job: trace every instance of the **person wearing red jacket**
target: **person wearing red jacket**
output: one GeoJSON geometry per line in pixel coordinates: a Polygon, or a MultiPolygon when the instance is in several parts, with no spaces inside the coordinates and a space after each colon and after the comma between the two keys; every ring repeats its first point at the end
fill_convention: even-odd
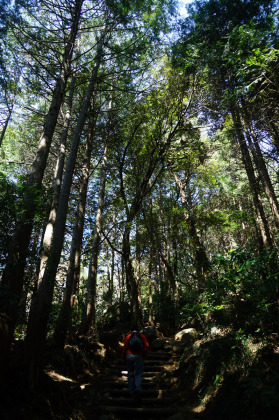
{"type": "Polygon", "coordinates": [[[138,401],[141,399],[142,387],[142,378],[144,366],[143,360],[147,353],[149,348],[149,344],[145,335],[143,334],[139,334],[142,341],[141,348],[136,350],[132,347],[130,340],[133,333],[138,333],[138,329],[137,326],[133,326],[130,333],[125,337],[124,346],[122,351],[122,355],[127,367],[128,373],[128,389],[130,394],[134,399],[138,401]]]}

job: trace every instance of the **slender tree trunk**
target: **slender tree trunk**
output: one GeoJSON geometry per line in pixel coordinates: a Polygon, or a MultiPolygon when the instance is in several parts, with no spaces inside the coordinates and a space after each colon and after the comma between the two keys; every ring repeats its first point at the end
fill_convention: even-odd
{"type": "Polygon", "coordinates": [[[169,259],[169,255],[168,252],[161,251],[161,258],[164,264],[165,270],[165,276],[167,281],[166,290],[168,295],[172,297],[171,298],[175,297],[174,295],[176,287],[175,284],[175,279],[174,275],[173,268],[170,263],[169,259]]]}
{"type": "MultiPolygon", "coordinates": [[[[149,232],[150,232],[150,257],[148,269],[148,285],[149,307],[149,321],[150,325],[155,326],[154,317],[153,293],[152,282],[152,269],[154,264],[155,256],[155,251],[154,253],[155,245],[154,243],[155,239],[154,235],[153,218],[153,202],[151,190],[150,190],[149,197],[149,204],[150,222],[151,220],[149,232]]],[[[149,182],[150,189],[151,189],[151,178],[149,182]]]]}
{"type": "Polygon", "coordinates": [[[118,275],[120,294],[120,302],[123,302],[124,298],[125,290],[125,286],[124,269],[125,271],[124,265],[124,261],[122,256],[121,261],[121,271],[118,265],[118,275]]]}
{"type": "Polygon", "coordinates": [[[130,299],[131,309],[131,319],[133,323],[138,323],[142,325],[143,321],[140,302],[138,286],[136,280],[133,266],[132,262],[130,246],[130,239],[131,223],[133,222],[128,219],[126,222],[125,227],[123,238],[122,249],[123,260],[125,269],[126,279],[126,285],[128,293],[130,299]]]}
{"type": "Polygon", "coordinates": [[[82,4],[84,0],[77,0],[73,19],[71,32],[64,51],[64,58],[61,72],[54,89],[52,99],[38,147],[36,155],[28,179],[26,192],[23,203],[23,208],[22,217],[18,225],[10,247],[7,261],[5,269],[3,273],[0,298],[0,334],[1,350],[4,356],[0,358],[1,362],[5,365],[13,335],[17,314],[18,302],[21,296],[23,285],[23,277],[33,224],[33,220],[36,208],[36,200],[37,194],[36,190],[40,190],[48,158],[50,147],[57,122],[60,109],[64,98],[67,82],[70,72],[70,64],[72,57],[75,40],[77,35],[82,4]]]}
{"type": "MultiPolygon", "coordinates": [[[[36,276],[37,266],[37,252],[40,240],[41,230],[40,226],[36,226],[32,235],[32,246],[30,258],[30,261],[24,275],[24,286],[19,305],[19,312],[24,311],[24,319],[27,324],[27,303],[30,298],[30,296],[34,287],[33,280],[36,276]]],[[[22,323],[22,317],[21,320],[22,323]]]]}
{"type": "Polygon", "coordinates": [[[150,257],[150,258],[148,270],[148,288],[149,308],[149,313],[148,320],[151,326],[153,326],[155,325],[154,318],[154,312],[153,297],[152,278],[152,269],[154,256],[151,248],[150,257]]]}
{"type": "Polygon", "coordinates": [[[53,195],[47,224],[44,232],[41,249],[38,273],[37,283],[35,284],[29,318],[32,319],[33,313],[36,309],[39,292],[43,278],[50,250],[57,213],[64,168],[65,158],[66,144],[70,122],[71,113],[75,86],[75,78],[72,78],[71,87],[68,102],[66,108],[66,112],[64,117],[64,121],[60,144],[59,153],[56,164],[53,185],[53,195]]]}
{"type": "MultiPolygon", "coordinates": [[[[241,230],[239,230],[236,232],[237,238],[238,243],[242,246],[245,244],[246,240],[246,226],[243,220],[241,223],[241,230]]],[[[240,213],[244,212],[243,211],[242,203],[239,198],[236,202],[235,198],[233,198],[235,208],[236,207],[238,207],[240,213]]]]}
{"type": "Polygon", "coordinates": [[[140,231],[139,227],[140,223],[139,220],[139,215],[137,212],[136,219],[136,241],[135,266],[135,276],[138,292],[138,297],[139,305],[140,309],[142,307],[141,290],[141,275],[140,271],[141,263],[140,242],[141,244],[140,237],[140,231]]]}
{"type": "Polygon", "coordinates": [[[188,190],[188,183],[183,184],[181,180],[177,174],[173,174],[177,185],[179,189],[181,201],[183,206],[185,209],[184,216],[188,226],[190,240],[191,242],[195,257],[195,263],[196,273],[198,281],[198,286],[199,290],[203,290],[205,285],[205,279],[207,272],[209,268],[209,263],[204,246],[203,246],[197,233],[195,221],[191,211],[192,206],[190,193],[188,190]]]}
{"type": "Polygon", "coordinates": [[[90,104],[91,99],[94,92],[97,79],[98,71],[103,55],[103,48],[105,32],[99,42],[94,65],[92,70],[91,77],[78,119],[71,145],[71,149],[69,155],[61,189],[61,193],[58,206],[57,215],[50,252],[38,296],[38,303],[29,324],[29,329],[26,340],[27,348],[27,358],[30,354],[31,363],[35,362],[33,367],[37,368],[36,363],[36,359],[40,357],[40,353],[43,349],[46,336],[48,319],[50,313],[53,294],[56,274],[63,246],[69,198],[72,182],[80,139],[90,104]]]}
{"type": "Polygon", "coordinates": [[[17,95],[18,85],[19,81],[21,72],[17,69],[15,69],[14,74],[14,81],[15,87],[12,93],[12,97],[10,105],[9,102],[7,95],[6,98],[6,102],[8,110],[8,114],[0,134],[0,148],[1,148],[5,135],[9,123],[11,118],[15,103],[16,93],[17,95]]]}
{"type": "Polygon", "coordinates": [[[273,140],[277,153],[278,157],[279,155],[279,131],[275,124],[272,122],[271,121],[270,125],[272,132],[273,136],[273,140]]]}
{"type": "MultiPolygon", "coordinates": [[[[115,252],[113,248],[111,251],[112,252],[111,261],[111,274],[110,278],[111,280],[110,285],[111,303],[112,305],[113,299],[114,286],[115,268],[115,252]]],[[[116,237],[116,212],[114,208],[113,217],[113,239],[115,243],[116,237]]]]}
{"type": "Polygon", "coordinates": [[[80,264],[85,213],[87,194],[88,185],[90,174],[90,166],[92,146],[94,135],[94,131],[96,123],[96,118],[95,118],[87,140],[86,151],[80,184],[79,197],[76,214],[71,246],[68,270],[67,271],[66,287],[64,295],[61,309],[55,330],[54,339],[56,346],[60,347],[64,347],[66,336],[71,326],[72,300],[74,288],[75,288],[78,281],[80,269],[80,264]]]}
{"type": "Polygon", "coordinates": [[[96,305],[97,283],[97,275],[98,261],[100,242],[102,226],[102,216],[104,204],[105,188],[106,183],[107,161],[107,144],[105,144],[104,148],[99,191],[98,204],[92,243],[92,252],[89,266],[88,275],[87,295],[85,309],[83,315],[81,330],[82,334],[86,334],[91,327],[95,327],[96,315],[96,305]]]}
{"type": "MultiPolygon", "coordinates": [[[[236,133],[237,138],[240,148],[244,165],[245,167],[252,195],[255,209],[257,217],[257,221],[261,235],[262,242],[264,246],[268,246],[272,247],[272,240],[268,224],[263,207],[262,203],[262,199],[259,188],[258,184],[255,177],[253,166],[245,138],[242,131],[242,127],[239,114],[235,107],[231,111],[236,133]]],[[[261,241],[258,242],[261,243],[261,241]]]]}
{"type": "Polygon", "coordinates": [[[14,95],[13,100],[11,106],[9,106],[9,108],[8,115],[6,119],[3,127],[0,134],[0,146],[1,148],[2,144],[6,131],[8,127],[9,122],[11,118],[13,109],[14,107],[15,100],[15,96],[14,95]]]}
{"type": "Polygon", "coordinates": [[[53,190],[53,196],[50,213],[48,218],[48,222],[45,231],[42,245],[42,249],[40,255],[40,264],[38,278],[38,282],[37,289],[39,290],[43,277],[49,253],[55,224],[60,193],[62,182],[65,159],[66,145],[68,134],[70,122],[70,118],[72,109],[74,92],[75,88],[75,78],[73,77],[72,79],[70,92],[65,115],[64,120],[63,129],[61,137],[60,148],[55,170],[53,190]]]}
{"type": "Polygon", "coordinates": [[[177,244],[175,240],[174,239],[172,243],[173,255],[173,274],[172,279],[173,277],[173,282],[171,285],[173,294],[175,301],[178,301],[179,295],[178,297],[178,292],[176,279],[177,273],[177,264],[178,260],[177,249],[177,244]]]}
{"type": "Polygon", "coordinates": [[[250,147],[254,160],[256,166],[262,182],[266,195],[268,199],[273,216],[275,223],[276,227],[279,228],[279,206],[278,202],[273,186],[271,182],[261,150],[258,141],[257,136],[251,123],[249,116],[248,111],[244,103],[243,105],[245,126],[246,128],[246,134],[250,147]]]}

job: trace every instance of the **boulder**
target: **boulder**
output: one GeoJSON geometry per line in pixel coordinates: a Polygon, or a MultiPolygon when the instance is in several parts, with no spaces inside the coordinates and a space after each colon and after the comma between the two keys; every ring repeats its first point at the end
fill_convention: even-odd
{"type": "Polygon", "coordinates": [[[172,349],[174,353],[178,353],[183,351],[185,347],[185,343],[184,343],[180,341],[177,341],[173,343],[172,349]]]}
{"type": "Polygon", "coordinates": [[[155,327],[151,326],[146,326],[142,331],[142,333],[146,336],[149,343],[153,342],[156,339],[160,336],[158,331],[155,327]]]}
{"type": "Polygon", "coordinates": [[[166,350],[172,350],[172,343],[167,341],[167,342],[164,343],[163,348],[166,350]]]}
{"type": "Polygon", "coordinates": [[[153,340],[151,344],[151,347],[156,350],[158,350],[164,348],[165,342],[165,340],[157,338],[158,339],[153,340]]]}
{"type": "Polygon", "coordinates": [[[184,342],[191,341],[197,336],[197,330],[193,328],[187,328],[189,329],[184,329],[179,332],[175,335],[175,340],[178,341],[184,342]]]}
{"type": "Polygon", "coordinates": [[[210,332],[212,337],[221,336],[222,334],[222,330],[220,328],[216,327],[212,327],[210,332]]]}
{"type": "Polygon", "coordinates": [[[104,345],[101,343],[98,342],[94,343],[94,355],[99,358],[103,360],[105,358],[106,354],[106,349],[104,345]]]}

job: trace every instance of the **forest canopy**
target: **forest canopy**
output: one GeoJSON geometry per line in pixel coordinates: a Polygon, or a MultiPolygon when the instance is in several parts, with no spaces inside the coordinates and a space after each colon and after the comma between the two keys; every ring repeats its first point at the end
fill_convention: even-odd
{"type": "Polygon", "coordinates": [[[187,14],[180,15],[178,5],[174,0],[125,1],[63,0],[2,1],[0,15],[0,312],[1,370],[5,367],[14,340],[23,340],[27,364],[38,366],[47,339],[51,337],[59,348],[77,335],[127,322],[155,325],[160,324],[173,331],[183,325],[197,325],[206,329],[206,320],[215,316],[227,325],[258,337],[272,333],[278,321],[279,135],[279,68],[278,0],[195,0],[187,6],[187,14]]]}

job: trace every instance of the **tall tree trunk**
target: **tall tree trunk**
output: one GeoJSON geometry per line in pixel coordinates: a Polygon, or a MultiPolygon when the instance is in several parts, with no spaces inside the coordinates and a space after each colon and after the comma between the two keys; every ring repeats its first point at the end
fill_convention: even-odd
{"type": "Polygon", "coordinates": [[[18,302],[21,296],[23,285],[23,277],[33,224],[33,220],[36,208],[36,204],[37,190],[40,190],[48,158],[50,147],[57,122],[60,109],[64,98],[67,82],[70,72],[70,65],[78,29],[82,4],[84,0],[77,0],[73,18],[71,31],[65,47],[62,69],[53,92],[52,100],[46,118],[43,131],[40,139],[36,155],[28,179],[26,193],[23,202],[23,210],[21,219],[18,225],[10,247],[5,269],[3,273],[0,298],[0,334],[1,350],[4,357],[0,357],[1,362],[0,369],[1,374],[1,366],[5,365],[13,335],[17,314],[18,302]]]}
{"type": "Polygon", "coordinates": [[[40,254],[40,264],[39,268],[37,290],[34,295],[35,296],[37,292],[40,287],[43,277],[50,249],[56,219],[60,193],[62,182],[65,160],[66,145],[68,134],[72,109],[75,86],[75,76],[72,79],[69,97],[64,118],[64,122],[63,127],[60,144],[60,148],[55,170],[53,186],[53,196],[47,225],[45,231],[42,244],[42,248],[40,254]]]}
{"type": "Polygon", "coordinates": [[[256,213],[257,217],[257,221],[261,235],[261,239],[259,243],[261,246],[261,240],[264,246],[268,246],[272,247],[272,240],[268,224],[263,207],[262,203],[262,199],[259,188],[258,184],[255,177],[253,166],[249,152],[244,135],[243,135],[241,122],[238,110],[237,111],[236,107],[231,109],[231,112],[233,120],[237,138],[240,148],[244,165],[247,175],[253,199],[254,206],[256,213]]]}
{"type": "MultiPolygon", "coordinates": [[[[36,225],[32,235],[32,246],[29,263],[25,271],[24,278],[24,286],[19,305],[19,313],[23,312],[23,310],[25,314],[24,316],[24,320],[27,324],[27,305],[34,287],[33,281],[36,277],[37,265],[37,252],[40,241],[41,229],[39,225],[36,225]]],[[[22,316],[21,321],[22,323],[22,316]]]]}
{"type": "Polygon", "coordinates": [[[246,134],[251,150],[254,160],[256,166],[266,193],[274,219],[276,227],[279,228],[279,206],[278,202],[273,186],[271,182],[261,150],[258,141],[257,136],[252,125],[247,108],[243,100],[244,122],[245,122],[246,134]]]}
{"type": "Polygon", "coordinates": [[[31,365],[34,361],[34,368],[36,368],[36,359],[40,360],[40,353],[42,352],[47,332],[47,325],[51,308],[53,294],[56,274],[63,246],[69,198],[80,140],[92,96],[94,92],[99,68],[103,55],[103,46],[106,32],[104,32],[98,44],[97,52],[94,65],[92,70],[90,82],[87,89],[72,140],[71,147],[63,180],[57,213],[57,216],[49,256],[38,295],[38,303],[30,320],[28,333],[26,338],[27,358],[30,354],[31,365]]]}
{"type": "Polygon", "coordinates": [[[15,94],[13,97],[12,103],[8,108],[8,114],[2,129],[0,135],[0,146],[1,148],[2,144],[6,131],[8,127],[9,122],[11,118],[13,109],[14,108],[15,100],[15,94]]]}
{"type": "Polygon", "coordinates": [[[175,296],[175,291],[176,287],[175,283],[175,279],[174,275],[173,268],[170,263],[169,258],[169,253],[163,250],[160,255],[162,260],[164,264],[165,269],[166,287],[166,291],[168,295],[172,298],[176,297],[175,296]]]}
{"type": "Polygon", "coordinates": [[[8,110],[8,114],[0,134],[0,148],[1,148],[9,122],[11,118],[15,103],[15,100],[18,88],[19,81],[21,73],[18,69],[15,68],[14,71],[14,89],[13,89],[11,101],[10,102],[6,94],[5,97],[8,110]]]}
{"type": "Polygon", "coordinates": [[[135,276],[138,292],[138,299],[140,308],[142,307],[141,290],[141,276],[140,269],[141,265],[141,261],[140,242],[141,244],[140,237],[140,228],[139,230],[140,220],[139,215],[137,212],[136,219],[136,233],[135,244],[136,248],[135,257],[135,276]]]}
{"type": "MultiPolygon", "coordinates": [[[[247,239],[246,236],[246,226],[243,220],[242,219],[241,225],[241,229],[237,230],[236,234],[237,238],[237,242],[243,247],[247,239]]],[[[237,206],[240,213],[240,215],[243,211],[242,203],[240,199],[240,197],[237,201],[234,197],[233,199],[234,205],[237,209],[237,206]]]]}
{"type": "Polygon", "coordinates": [[[150,188],[149,199],[149,205],[150,221],[151,221],[149,229],[150,237],[150,257],[148,269],[148,286],[149,308],[149,316],[148,318],[150,325],[155,326],[154,317],[153,293],[152,282],[152,270],[154,263],[155,258],[155,254],[154,250],[156,249],[155,244],[154,226],[153,221],[153,200],[151,190],[151,180],[150,178],[149,184],[150,188]]]}
{"type": "MultiPolygon", "coordinates": [[[[111,303],[112,305],[113,299],[114,284],[115,270],[115,253],[114,249],[111,249],[112,254],[111,259],[111,266],[110,285],[111,303]]],[[[116,240],[116,212],[114,208],[113,217],[113,237],[114,243],[116,240]]]]}
{"type": "Polygon", "coordinates": [[[96,315],[96,304],[97,282],[97,275],[98,261],[100,242],[102,226],[102,216],[104,204],[105,188],[106,183],[107,161],[107,144],[105,144],[104,148],[100,182],[98,201],[98,205],[97,209],[92,245],[92,253],[91,255],[88,273],[88,280],[86,302],[85,309],[83,315],[81,330],[82,334],[86,334],[91,327],[95,327],[96,315]]]}
{"type": "Polygon", "coordinates": [[[192,206],[191,198],[191,194],[188,187],[188,183],[187,176],[185,176],[186,180],[184,185],[181,180],[177,174],[173,173],[174,178],[179,190],[182,204],[185,209],[184,216],[188,226],[190,240],[194,254],[195,258],[195,266],[198,283],[198,288],[202,291],[205,285],[205,279],[207,272],[209,268],[209,262],[206,253],[205,249],[197,233],[195,220],[194,219],[191,208],[192,206]]]}
{"type": "Polygon", "coordinates": [[[69,262],[66,281],[66,287],[61,308],[54,335],[54,339],[56,346],[63,348],[65,343],[66,336],[71,326],[71,319],[73,295],[74,290],[78,282],[79,275],[83,233],[88,185],[90,174],[90,166],[92,147],[96,122],[97,118],[94,118],[93,125],[87,138],[86,150],[81,179],[80,183],[79,196],[72,239],[69,262]]]}
{"type": "Polygon", "coordinates": [[[151,326],[155,326],[154,315],[153,294],[152,281],[152,272],[153,262],[154,256],[152,248],[151,249],[150,254],[150,258],[148,270],[148,291],[149,309],[148,320],[151,326]]]}
{"type": "Polygon", "coordinates": [[[50,250],[57,213],[62,182],[65,160],[66,145],[69,127],[75,86],[75,79],[73,76],[71,84],[71,87],[65,114],[59,150],[59,154],[57,160],[54,174],[52,202],[50,207],[50,211],[47,224],[46,225],[43,237],[40,255],[37,283],[35,284],[29,318],[32,319],[33,313],[36,309],[39,292],[43,278],[50,250]]]}
{"type": "Polygon", "coordinates": [[[130,301],[131,307],[131,321],[134,323],[138,323],[142,325],[143,321],[141,308],[139,294],[138,286],[136,280],[132,260],[130,246],[130,234],[132,221],[128,219],[126,222],[125,227],[123,238],[122,249],[122,254],[124,265],[126,277],[126,285],[130,301]]]}
{"type": "Polygon", "coordinates": [[[177,244],[176,240],[173,240],[172,246],[173,252],[173,278],[174,280],[171,286],[172,286],[173,295],[175,300],[177,301],[179,296],[178,295],[177,284],[175,280],[176,278],[178,266],[178,257],[177,248],[177,244]]]}
{"type": "Polygon", "coordinates": [[[273,140],[277,153],[278,157],[279,155],[279,131],[275,124],[272,122],[271,121],[270,125],[273,136],[273,140]]]}

